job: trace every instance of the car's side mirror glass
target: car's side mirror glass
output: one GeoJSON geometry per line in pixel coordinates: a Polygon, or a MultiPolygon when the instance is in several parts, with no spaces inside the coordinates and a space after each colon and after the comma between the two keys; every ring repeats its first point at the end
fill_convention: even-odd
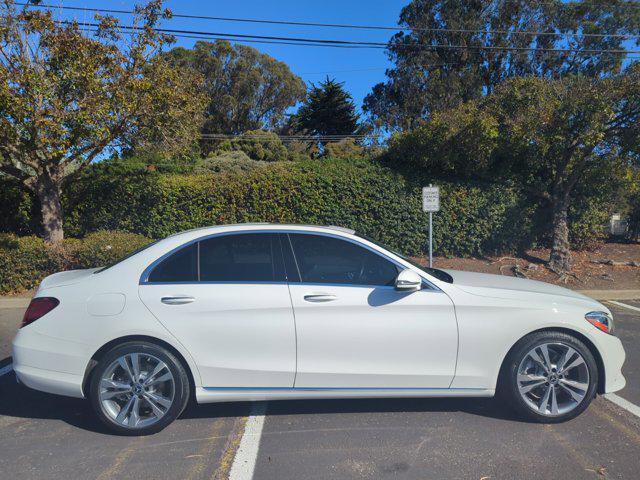
{"type": "Polygon", "coordinates": [[[416,291],[421,289],[422,285],[422,279],[419,274],[414,271],[410,269],[405,269],[399,273],[396,279],[395,284],[395,289],[399,291],[408,292],[416,291]]]}

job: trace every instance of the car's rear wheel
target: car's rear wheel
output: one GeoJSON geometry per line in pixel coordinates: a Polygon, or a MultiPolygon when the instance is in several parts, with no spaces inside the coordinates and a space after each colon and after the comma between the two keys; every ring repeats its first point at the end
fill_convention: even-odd
{"type": "Polygon", "coordinates": [[[182,364],[169,350],[149,342],[128,342],[112,349],[101,358],[92,373],[89,393],[92,405],[97,415],[106,426],[118,433],[128,435],[144,435],[159,432],[179,416],[187,404],[189,397],[189,383],[187,374],[182,364]]]}
{"type": "Polygon", "coordinates": [[[537,332],[522,339],[512,350],[506,360],[501,386],[508,402],[524,417],[537,422],[556,423],[574,418],[587,408],[595,395],[598,383],[598,371],[596,361],[588,347],[580,340],[570,335],[559,332],[537,332]]]}

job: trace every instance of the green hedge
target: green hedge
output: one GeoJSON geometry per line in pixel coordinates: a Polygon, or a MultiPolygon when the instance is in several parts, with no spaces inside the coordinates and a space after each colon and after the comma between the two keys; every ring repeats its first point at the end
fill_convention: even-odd
{"type": "Polygon", "coordinates": [[[0,234],[0,294],[18,292],[36,287],[43,278],[58,271],[79,268],[90,268],[106,265],[122,257],[129,252],[149,243],[151,240],[143,236],[126,232],[98,231],[88,235],[82,239],[65,239],[62,245],[54,247],[46,246],[41,238],[36,236],[26,236],[20,237],[13,234],[0,234]]]}
{"type": "MultiPolygon", "coordinates": [[[[425,252],[427,244],[427,215],[421,211],[420,188],[429,183],[439,184],[442,192],[442,210],[434,215],[435,253],[442,255],[478,255],[510,251],[532,245],[545,225],[535,207],[514,186],[438,180],[419,173],[403,175],[374,161],[326,159],[294,162],[272,162],[248,171],[221,173],[169,173],[109,164],[90,168],[67,183],[64,190],[65,230],[68,237],[83,237],[97,230],[118,230],[141,234],[149,238],[160,238],[185,229],[215,224],[243,222],[283,222],[338,225],[353,228],[407,254],[417,255],[425,252]]],[[[39,233],[34,227],[34,218],[24,215],[20,223],[12,220],[16,212],[32,211],[34,199],[19,192],[9,193],[14,186],[4,190],[4,200],[0,206],[0,230],[24,233],[39,233]]],[[[598,204],[572,210],[572,239],[576,245],[584,244],[583,240],[591,236],[601,219],[596,215],[598,204]]]]}
{"type": "MultiPolygon", "coordinates": [[[[430,179],[417,177],[408,179],[378,164],[364,160],[354,162],[327,160],[299,162],[274,162],[262,168],[242,173],[185,175],[150,172],[130,172],[122,176],[104,175],[89,171],[67,186],[65,198],[65,227],[68,235],[81,236],[99,229],[131,231],[153,238],[160,238],[185,229],[221,223],[254,222],[282,222],[339,225],[352,228],[410,254],[425,252],[427,236],[427,216],[421,211],[420,188],[430,179]]],[[[527,214],[514,187],[464,183],[438,182],[442,189],[442,211],[435,215],[435,248],[437,253],[445,255],[477,255],[516,248],[527,236],[527,214]]]]}

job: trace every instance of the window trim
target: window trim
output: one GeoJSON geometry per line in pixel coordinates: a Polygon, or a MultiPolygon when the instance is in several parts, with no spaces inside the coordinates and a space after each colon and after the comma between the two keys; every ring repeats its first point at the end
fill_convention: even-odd
{"type": "MultiPolygon", "coordinates": [[[[286,234],[291,251],[297,266],[297,260],[288,234],[303,234],[329,237],[349,242],[366,249],[392,263],[397,267],[403,270],[409,268],[391,257],[357,240],[328,232],[319,232],[304,230],[298,230],[290,228],[282,229],[262,229],[222,232],[205,235],[191,240],[172,249],[164,254],[147,266],[140,276],[139,285],[185,285],[208,284],[269,284],[286,285],[291,284],[315,286],[345,286],[357,288],[395,288],[391,286],[369,285],[362,285],[331,283],[303,283],[298,269],[299,282],[279,281],[208,281],[166,282],[149,282],[148,278],[153,268],[166,258],[179,250],[192,244],[212,238],[230,235],[256,234],[261,233],[286,234]]],[[[422,291],[443,292],[440,288],[423,277],[423,286],[427,288],[422,291]]],[[[284,247],[281,237],[278,236],[282,250],[282,259],[286,278],[287,274],[284,247]]]]}

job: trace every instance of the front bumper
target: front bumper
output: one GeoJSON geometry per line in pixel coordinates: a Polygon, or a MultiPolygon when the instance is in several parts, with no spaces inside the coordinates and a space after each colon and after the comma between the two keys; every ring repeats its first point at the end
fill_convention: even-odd
{"type": "Polygon", "coordinates": [[[603,333],[600,337],[598,345],[601,355],[605,372],[604,393],[611,393],[622,389],[626,384],[626,380],[622,373],[622,367],[625,360],[626,354],[622,344],[619,338],[603,333]]]}

